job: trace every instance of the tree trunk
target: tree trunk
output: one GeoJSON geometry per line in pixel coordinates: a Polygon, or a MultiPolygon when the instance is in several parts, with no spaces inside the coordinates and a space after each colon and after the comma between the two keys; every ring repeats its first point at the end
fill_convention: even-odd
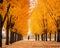
{"type": "Polygon", "coordinates": [[[24,35],[20,34],[21,40],[23,40],[23,36],[24,35]]]}
{"type": "Polygon", "coordinates": [[[19,33],[18,36],[18,41],[21,40],[20,37],[19,33]]]}
{"type": "Polygon", "coordinates": [[[16,31],[15,33],[15,37],[14,42],[16,42],[16,31]]]}
{"type": "Polygon", "coordinates": [[[16,34],[16,41],[18,41],[18,34],[16,34]]]}
{"type": "Polygon", "coordinates": [[[3,25],[6,19],[6,17],[8,17],[9,10],[10,8],[10,3],[7,7],[7,9],[6,13],[4,17],[3,23],[2,23],[3,25]]]}
{"type": "Polygon", "coordinates": [[[12,32],[10,32],[10,44],[12,44],[12,32]]]}
{"type": "Polygon", "coordinates": [[[51,40],[51,32],[50,34],[50,42],[51,40]]]}
{"type": "Polygon", "coordinates": [[[22,34],[18,34],[18,40],[23,40],[23,38],[22,34]]]}
{"type": "Polygon", "coordinates": [[[11,32],[10,35],[10,43],[11,45],[14,41],[14,32],[11,32]]]}
{"type": "Polygon", "coordinates": [[[41,40],[43,41],[43,33],[41,36],[41,40]]]}
{"type": "Polygon", "coordinates": [[[35,40],[37,40],[37,35],[35,33],[35,40]]]}
{"type": "Polygon", "coordinates": [[[43,35],[43,39],[45,42],[45,32],[43,35]]]}
{"type": "Polygon", "coordinates": [[[56,42],[56,31],[55,33],[55,37],[54,38],[56,42]]]}
{"type": "Polygon", "coordinates": [[[0,47],[2,47],[2,27],[0,27],[0,47]]]}
{"type": "Polygon", "coordinates": [[[57,42],[60,42],[60,30],[58,30],[57,38],[57,42]]]}
{"type": "Polygon", "coordinates": [[[17,41],[19,41],[19,38],[17,33],[17,41]]]}
{"type": "Polygon", "coordinates": [[[3,2],[3,0],[0,0],[1,5],[3,2]]]}
{"type": "Polygon", "coordinates": [[[6,34],[6,45],[9,45],[9,29],[7,29],[6,34]]]}
{"type": "Polygon", "coordinates": [[[15,36],[13,31],[12,33],[13,36],[12,43],[14,43],[15,36]]]}
{"type": "Polygon", "coordinates": [[[46,42],[47,40],[47,31],[46,33],[46,42]]]}
{"type": "Polygon", "coordinates": [[[8,17],[6,28],[6,45],[9,45],[9,19],[8,17]]]}
{"type": "Polygon", "coordinates": [[[2,47],[2,17],[0,13],[0,47],[2,47]]]}
{"type": "Polygon", "coordinates": [[[38,40],[39,42],[39,38],[40,38],[38,33],[37,37],[38,35],[38,40]]]}

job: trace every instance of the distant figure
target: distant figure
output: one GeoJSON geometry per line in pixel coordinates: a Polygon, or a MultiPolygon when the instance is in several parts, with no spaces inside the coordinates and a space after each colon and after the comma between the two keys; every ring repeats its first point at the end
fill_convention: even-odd
{"type": "Polygon", "coordinates": [[[30,38],[30,32],[28,32],[28,41],[30,38]]]}
{"type": "Polygon", "coordinates": [[[30,37],[28,34],[28,39],[29,41],[30,37]]]}

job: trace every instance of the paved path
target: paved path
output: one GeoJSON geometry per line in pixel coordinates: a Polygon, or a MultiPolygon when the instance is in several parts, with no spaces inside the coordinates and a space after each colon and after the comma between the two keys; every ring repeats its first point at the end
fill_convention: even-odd
{"type": "Polygon", "coordinates": [[[60,48],[60,43],[59,42],[51,41],[46,41],[48,42],[44,41],[19,41],[17,42],[16,42],[5,47],[6,48],[60,48]]]}

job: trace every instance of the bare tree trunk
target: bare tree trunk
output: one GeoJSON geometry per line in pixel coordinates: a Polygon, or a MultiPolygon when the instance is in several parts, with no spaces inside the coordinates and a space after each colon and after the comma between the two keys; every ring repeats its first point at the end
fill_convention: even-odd
{"type": "Polygon", "coordinates": [[[19,33],[19,40],[22,40],[22,37],[19,33]]]}
{"type": "Polygon", "coordinates": [[[19,33],[18,35],[18,41],[21,40],[19,33]]]}
{"type": "Polygon", "coordinates": [[[41,34],[41,39],[43,42],[43,34],[41,34]]]}
{"type": "Polygon", "coordinates": [[[24,35],[20,34],[21,40],[23,40],[23,36],[24,35]]]}
{"type": "Polygon", "coordinates": [[[0,0],[1,5],[3,2],[3,0],[0,0]]]}
{"type": "Polygon", "coordinates": [[[50,42],[51,40],[51,32],[50,34],[50,42]]]}
{"type": "Polygon", "coordinates": [[[14,35],[12,31],[10,34],[10,44],[12,44],[14,39],[14,35]]]}
{"type": "Polygon", "coordinates": [[[56,31],[55,33],[55,37],[54,38],[56,42],[56,31]]]}
{"type": "Polygon", "coordinates": [[[35,33],[35,40],[37,40],[37,35],[35,33]]]}
{"type": "Polygon", "coordinates": [[[60,30],[58,30],[57,42],[60,42],[60,30]]]}
{"type": "Polygon", "coordinates": [[[37,37],[38,35],[38,40],[39,42],[39,38],[40,38],[38,33],[37,37]]]}
{"type": "Polygon", "coordinates": [[[9,17],[7,21],[6,32],[6,45],[9,45],[9,17]]]}
{"type": "Polygon", "coordinates": [[[46,37],[44,32],[43,37],[44,42],[45,41],[45,37],[46,37]]]}
{"type": "Polygon", "coordinates": [[[46,33],[46,42],[47,40],[47,31],[46,33]]]}
{"type": "Polygon", "coordinates": [[[0,13],[0,47],[2,47],[2,17],[0,13]]]}
{"type": "Polygon", "coordinates": [[[12,44],[12,32],[10,32],[10,44],[12,44]]]}
{"type": "Polygon", "coordinates": [[[16,40],[19,41],[19,36],[17,32],[16,36],[16,40]]]}
{"type": "Polygon", "coordinates": [[[16,42],[16,31],[15,34],[14,42],[16,42]]]}
{"type": "Polygon", "coordinates": [[[2,27],[5,21],[8,16],[9,11],[10,7],[10,3],[7,7],[7,11],[4,17],[4,19],[2,23],[2,27]]]}
{"type": "Polygon", "coordinates": [[[6,45],[9,45],[9,27],[6,32],[6,45]]]}
{"type": "Polygon", "coordinates": [[[17,42],[18,41],[19,41],[18,37],[19,38],[17,33],[17,42]]]}
{"type": "Polygon", "coordinates": [[[14,43],[15,36],[13,31],[12,33],[13,35],[13,37],[12,41],[13,39],[12,43],[14,43]]]}
{"type": "Polygon", "coordinates": [[[22,34],[18,34],[18,41],[21,40],[23,40],[23,38],[22,34]]]}
{"type": "Polygon", "coordinates": [[[0,27],[0,47],[2,47],[2,27],[0,27]]]}
{"type": "MultiPolygon", "coordinates": [[[[10,43],[11,45],[14,41],[14,32],[10,30],[10,43]]],[[[12,16],[10,16],[10,28],[13,29],[14,25],[14,21],[12,24],[12,16]]]]}
{"type": "Polygon", "coordinates": [[[16,32],[16,41],[18,41],[18,34],[16,32]]]}

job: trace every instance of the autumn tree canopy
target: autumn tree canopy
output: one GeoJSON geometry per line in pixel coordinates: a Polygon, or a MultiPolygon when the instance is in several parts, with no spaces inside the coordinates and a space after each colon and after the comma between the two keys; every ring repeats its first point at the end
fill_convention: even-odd
{"type": "MultiPolygon", "coordinates": [[[[60,7],[59,6],[60,5],[60,0],[3,0],[3,3],[2,4],[0,4],[0,14],[2,14],[2,16],[4,20],[4,15],[5,15],[7,7],[10,4],[12,6],[10,7],[8,15],[7,15],[10,18],[10,16],[12,16],[12,22],[15,22],[14,28],[12,30],[15,31],[15,29],[17,29],[17,33],[22,34],[22,35],[27,35],[28,30],[30,28],[30,30],[32,34],[41,34],[45,32],[43,30],[47,28],[49,34],[49,32],[54,33],[57,29],[56,29],[56,23],[55,20],[57,20],[57,17],[60,16],[60,7]],[[28,29],[28,21],[30,19],[30,25],[29,25],[30,27],[28,29]],[[44,23],[46,27],[44,27],[44,23]],[[43,22],[43,20],[45,21],[43,22]],[[45,20],[47,20],[47,22],[45,20]],[[47,25],[46,25],[47,24],[47,25]]],[[[5,21],[4,27],[6,27],[6,21],[5,21]]],[[[6,19],[7,20],[7,19],[6,19]]]]}
{"type": "MultiPolygon", "coordinates": [[[[32,10],[30,9],[30,1],[29,0],[3,0],[3,3],[2,4],[0,4],[0,7],[1,9],[0,9],[0,14],[2,14],[2,16],[4,20],[4,16],[6,12],[7,7],[10,4],[11,6],[9,12],[7,16],[8,16],[7,18],[10,18],[12,16],[12,22],[15,22],[14,28],[12,30],[15,31],[15,29],[17,29],[17,33],[22,34],[22,35],[26,35],[28,31],[28,18],[29,18],[29,14],[31,11],[29,12],[29,10],[32,10]]],[[[6,27],[6,21],[5,21],[4,27],[6,27]]],[[[6,20],[7,20],[7,19],[6,20]]]]}
{"type": "Polygon", "coordinates": [[[33,11],[30,18],[31,19],[30,24],[31,33],[34,34],[40,34],[44,33],[44,29],[47,29],[47,32],[50,33],[50,32],[53,33],[57,31],[56,22],[56,21],[58,17],[59,16],[60,16],[59,10],[60,12],[60,6],[59,8],[60,1],[58,0],[37,0],[37,4],[34,6],[36,6],[33,11]],[[43,22],[44,19],[44,24],[43,22]],[[44,26],[45,23],[45,28],[44,26]],[[46,21],[47,19],[47,23],[46,21]],[[46,24],[47,24],[47,25],[46,26],[46,24]]]}

